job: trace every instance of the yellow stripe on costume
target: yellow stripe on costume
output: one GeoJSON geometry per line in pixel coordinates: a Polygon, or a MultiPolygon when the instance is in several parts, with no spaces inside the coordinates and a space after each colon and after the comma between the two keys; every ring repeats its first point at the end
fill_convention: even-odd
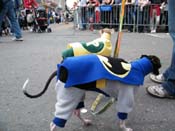
{"type": "MultiPolygon", "coordinates": [[[[112,45],[110,39],[111,39],[111,35],[107,33],[103,33],[101,37],[93,41],[86,43],[87,46],[93,45],[94,47],[98,47],[98,46],[101,41],[104,45],[104,48],[100,51],[95,54],[99,54],[98,55],[110,56],[112,51],[112,45]]],[[[67,48],[72,48],[74,53],[74,56],[86,55],[87,54],[91,54],[93,53],[84,48],[80,42],[74,42],[76,43],[71,43],[67,45],[67,48]]]]}
{"type": "Polygon", "coordinates": [[[105,88],[106,86],[106,80],[104,79],[100,79],[102,80],[97,80],[96,83],[96,87],[99,88],[105,88]]]}

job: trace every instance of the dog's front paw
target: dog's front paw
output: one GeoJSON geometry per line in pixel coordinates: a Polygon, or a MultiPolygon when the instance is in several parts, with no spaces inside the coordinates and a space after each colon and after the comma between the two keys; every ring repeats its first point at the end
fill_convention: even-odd
{"type": "Polygon", "coordinates": [[[121,129],[123,130],[121,131],[133,131],[133,129],[131,128],[126,127],[126,122],[124,121],[120,121],[120,126],[119,124],[120,128],[121,129]]]}
{"type": "Polygon", "coordinates": [[[57,127],[52,121],[50,124],[50,131],[56,131],[56,127],[57,127]]]}
{"type": "Polygon", "coordinates": [[[120,126],[120,129],[122,129],[122,131],[133,131],[133,129],[132,128],[128,128],[125,126],[120,126]]]}
{"type": "Polygon", "coordinates": [[[82,121],[84,126],[88,126],[92,125],[92,121],[88,119],[82,118],[81,115],[79,108],[78,110],[74,110],[74,114],[82,121]]]}
{"type": "Polygon", "coordinates": [[[133,129],[129,128],[125,128],[127,127],[123,128],[123,131],[133,131],[133,129]]]}
{"type": "Polygon", "coordinates": [[[84,119],[84,126],[88,126],[92,125],[92,121],[88,119],[84,119]]]}

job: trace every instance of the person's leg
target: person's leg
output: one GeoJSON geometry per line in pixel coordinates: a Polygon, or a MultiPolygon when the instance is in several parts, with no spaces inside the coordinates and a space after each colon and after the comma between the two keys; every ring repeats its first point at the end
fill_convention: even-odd
{"type": "Polygon", "coordinates": [[[157,7],[156,8],[156,17],[155,26],[155,30],[156,32],[158,25],[159,27],[160,19],[160,11],[161,13],[160,8],[159,6],[157,7]]]}
{"type": "Polygon", "coordinates": [[[83,28],[82,23],[81,11],[81,7],[78,7],[78,29],[82,29],[83,28]]]}
{"type": "Polygon", "coordinates": [[[172,53],[171,64],[169,68],[165,71],[164,75],[166,79],[167,80],[163,83],[163,87],[170,93],[174,95],[175,95],[175,16],[174,18],[175,14],[175,7],[174,9],[175,1],[173,0],[169,0],[168,13],[169,11],[168,16],[168,18],[169,32],[171,36],[173,43],[173,48],[172,53]]]}
{"type": "Polygon", "coordinates": [[[86,29],[86,8],[84,7],[81,8],[82,21],[81,21],[83,29],[86,29]]]}
{"type": "Polygon", "coordinates": [[[7,12],[7,8],[8,9],[4,4],[4,8],[1,10],[0,15],[0,33],[2,29],[1,30],[3,20],[7,12]]]}
{"type": "Polygon", "coordinates": [[[143,24],[143,11],[141,11],[138,7],[139,11],[138,14],[139,12],[138,17],[139,17],[138,20],[138,24],[139,24],[138,28],[138,32],[143,32],[143,27],[144,29],[143,24]]]}
{"type": "Polygon", "coordinates": [[[154,30],[153,29],[154,16],[153,15],[153,7],[151,5],[150,12],[150,31],[154,30]]]}
{"type": "Polygon", "coordinates": [[[169,32],[171,36],[173,41],[173,45],[172,54],[171,63],[170,65],[163,74],[164,80],[162,84],[157,86],[158,85],[150,86],[148,87],[147,90],[148,93],[156,97],[163,98],[175,98],[175,25],[174,27],[175,23],[175,16],[174,18],[175,12],[175,7],[174,9],[175,1],[173,0],[169,0],[168,3],[169,4],[168,9],[168,20],[169,32]]]}
{"type": "Polygon", "coordinates": [[[128,11],[129,18],[128,19],[128,25],[129,23],[128,27],[128,31],[133,32],[133,11],[132,6],[129,6],[128,11]]]}
{"type": "Polygon", "coordinates": [[[156,32],[155,27],[155,21],[156,15],[156,11],[157,10],[153,9],[153,13],[151,19],[150,17],[151,23],[150,21],[151,25],[151,32],[154,33],[156,32]]]}
{"type": "Polygon", "coordinates": [[[7,15],[11,23],[12,26],[12,30],[15,32],[13,32],[16,38],[18,39],[22,37],[22,35],[19,24],[16,17],[14,12],[14,8],[13,3],[9,2],[7,6],[8,6],[8,8],[7,15]]]}
{"type": "Polygon", "coordinates": [[[50,26],[50,14],[48,10],[47,16],[48,22],[48,26],[50,26]]]}

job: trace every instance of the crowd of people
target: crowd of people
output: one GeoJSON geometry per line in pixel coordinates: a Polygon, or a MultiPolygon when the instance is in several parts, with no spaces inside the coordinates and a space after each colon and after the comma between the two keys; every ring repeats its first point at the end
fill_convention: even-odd
{"type": "Polygon", "coordinates": [[[19,8],[20,4],[19,1],[7,0],[1,0],[0,6],[1,4],[0,13],[0,29],[1,31],[1,26],[5,17],[9,20],[10,27],[11,29],[11,33],[13,33],[13,37],[14,36],[12,40],[19,41],[23,41],[22,33],[17,19],[17,15],[16,13],[19,8]]]}
{"type": "MultiPolygon", "coordinates": [[[[146,31],[144,27],[148,28],[147,31],[149,30],[151,33],[155,33],[158,29],[159,25],[163,26],[165,31],[167,32],[168,30],[167,26],[168,24],[168,15],[167,4],[168,6],[167,0],[126,0],[125,7],[125,14],[124,23],[130,32],[137,31],[134,27],[138,26],[137,30],[138,32],[142,32],[146,31]]],[[[89,28],[92,29],[92,25],[99,25],[104,27],[112,25],[112,27],[117,28],[119,24],[121,0],[80,0],[76,2],[75,1],[76,8],[75,6],[76,14],[75,12],[76,18],[75,22],[78,29],[85,30],[87,27],[87,25],[90,25],[89,28]]]]}
{"type": "MultiPolygon", "coordinates": [[[[57,3],[56,3],[52,0],[44,0],[40,3],[39,3],[35,0],[1,0],[0,7],[0,36],[4,35],[10,35],[14,36],[12,39],[12,40],[17,41],[23,41],[22,33],[21,29],[25,30],[29,30],[33,32],[37,32],[35,31],[41,32],[46,29],[51,29],[48,27],[50,24],[51,23],[58,23],[61,21],[61,17],[55,10],[56,6],[57,8],[57,3]],[[46,19],[44,21],[40,21],[44,19],[39,19],[40,15],[46,19]],[[40,29],[37,27],[36,26],[36,19],[37,21],[37,26],[39,25],[40,27],[40,29]],[[40,26],[41,25],[41,23],[43,27],[40,26]]],[[[52,31],[50,30],[49,30],[50,32],[52,31]]]]}
{"type": "MultiPolygon", "coordinates": [[[[159,27],[163,27],[163,31],[168,32],[168,17],[167,0],[126,0],[126,7],[124,21],[124,27],[130,32],[145,32],[147,31],[153,33],[159,31],[159,27]]],[[[115,28],[117,31],[119,25],[121,0],[77,0],[74,4],[73,9],[75,13],[74,22],[77,28],[81,30],[85,30],[88,28],[92,30],[99,27],[106,28],[104,27],[115,28]]],[[[35,1],[37,0],[23,0],[23,3],[21,3],[21,0],[0,0],[5,4],[1,4],[1,9],[0,18],[1,18],[0,22],[1,28],[0,35],[4,34],[8,34],[9,32],[15,36],[12,40],[23,41],[22,34],[20,28],[29,30],[34,31],[32,26],[34,19],[33,15],[35,15],[34,10],[41,5],[35,1]],[[10,29],[6,29],[6,27],[10,27],[10,29]]],[[[67,22],[69,16],[67,12],[65,13],[61,10],[57,11],[52,7],[56,7],[57,5],[46,0],[42,0],[42,6],[44,6],[46,10],[47,15],[47,19],[48,25],[54,23],[67,22]]]]}

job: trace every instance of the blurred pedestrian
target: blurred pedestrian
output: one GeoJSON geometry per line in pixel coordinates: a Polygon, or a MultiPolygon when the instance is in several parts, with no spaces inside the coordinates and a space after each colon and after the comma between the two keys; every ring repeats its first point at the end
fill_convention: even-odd
{"type": "Polygon", "coordinates": [[[24,8],[29,9],[36,8],[40,5],[35,1],[37,0],[23,0],[24,6],[24,8]]]}
{"type": "MultiPolygon", "coordinates": [[[[41,4],[45,7],[47,15],[48,21],[48,26],[50,26],[51,22],[52,17],[53,18],[52,14],[52,10],[56,9],[56,8],[58,5],[58,0],[56,3],[56,0],[41,0],[41,4]]],[[[49,27],[49,28],[50,28],[51,27],[49,27]]]]}
{"type": "Polygon", "coordinates": [[[160,7],[161,11],[160,23],[162,26],[162,30],[163,28],[164,32],[168,32],[168,4],[167,0],[163,0],[163,1],[160,7]]]}
{"type": "Polygon", "coordinates": [[[160,6],[162,2],[162,0],[150,0],[151,4],[150,11],[150,24],[151,26],[150,27],[151,33],[156,33],[157,29],[158,26],[160,21],[160,17],[161,11],[160,6]]]}
{"type": "Polygon", "coordinates": [[[15,13],[14,8],[14,4],[13,0],[1,0],[2,4],[1,6],[2,6],[0,10],[0,30],[1,32],[1,28],[2,22],[5,16],[7,16],[9,18],[11,25],[11,29],[13,30],[14,38],[11,40],[19,41],[23,41],[21,30],[16,16],[15,13]]]}
{"type": "Polygon", "coordinates": [[[148,0],[137,0],[138,2],[137,1],[138,9],[137,7],[138,11],[137,9],[138,17],[138,31],[139,33],[147,31],[146,30],[146,25],[145,27],[146,24],[144,19],[149,16],[145,13],[148,12],[150,6],[146,6],[150,4],[150,1],[148,0]]]}
{"type": "Polygon", "coordinates": [[[168,0],[168,20],[169,32],[171,37],[173,41],[173,45],[172,54],[171,62],[170,66],[166,69],[164,73],[157,76],[153,75],[150,76],[150,78],[154,81],[158,83],[162,83],[159,85],[150,86],[147,88],[147,92],[152,95],[159,98],[175,98],[175,16],[175,0],[168,0]]]}
{"type": "Polygon", "coordinates": [[[86,26],[87,22],[86,18],[87,16],[85,15],[87,15],[86,11],[87,7],[86,9],[87,4],[86,6],[87,0],[80,0],[79,4],[80,12],[80,18],[81,18],[80,22],[81,20],[80,25],[80,30],[86,30],[86,26]]]}

